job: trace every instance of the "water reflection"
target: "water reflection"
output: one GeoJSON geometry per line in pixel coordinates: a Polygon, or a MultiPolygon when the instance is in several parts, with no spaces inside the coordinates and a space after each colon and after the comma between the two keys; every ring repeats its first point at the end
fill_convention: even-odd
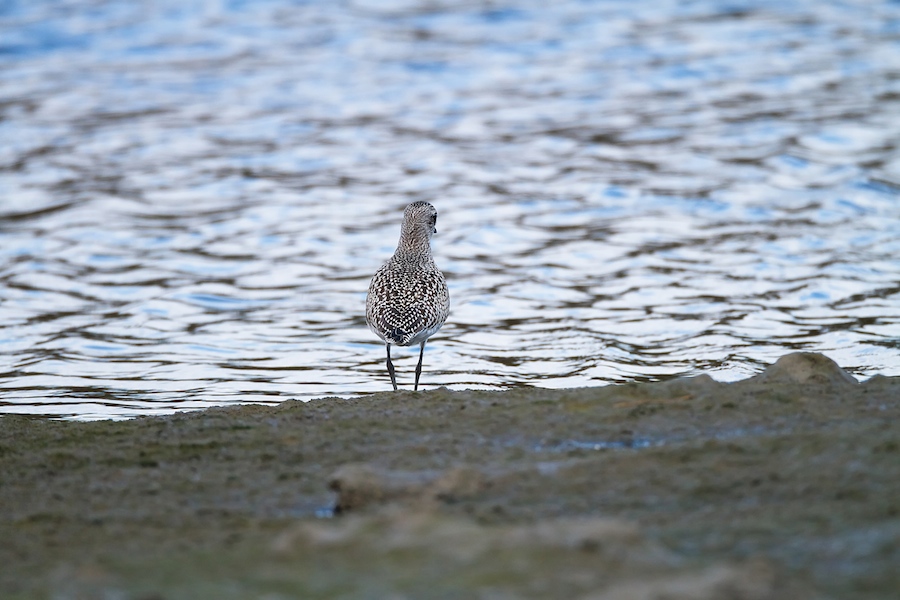
{"type": "MultiPolygon", "coordinates": [[[[396,244],[400,211],[408,201],[429,200],[442,212],[435,257],[449,280],[454,306],[449,322],[428,346],[424,384],[455,387],[576,386],[650,379],[705,370],[724,381],[743,377],[791,349],[821,350],[859,375],[900,374],[900,206],[900,56],[898,3],[795,2],[517,3],[368,2],[141,4],[112,0],[101,3],[4,3],[0,55],[0,345],[3,349],[0,411],[116,418],[237,402],[267,402],[389,389],[379,343],[364,327],[363,305],[367,280],[396,244]]],[[[416,355],[399,351],[400,380],[410,380],[416,355]]]]}

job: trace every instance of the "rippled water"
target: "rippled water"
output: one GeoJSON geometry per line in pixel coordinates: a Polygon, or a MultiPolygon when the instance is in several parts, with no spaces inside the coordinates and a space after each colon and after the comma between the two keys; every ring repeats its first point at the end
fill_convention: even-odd
{"type": "MultiPolygon", "coordinates": [[[[31,1],[0,2],[0,410],[91,418],[131,416],[239,402],[265,402],[389,390],[381,343],[364,326],[367,279],[394,249],[403,205],[424,198],[441,212],[434,256],[448,277],[454,310],[425,350],[425,387],[585,386],[707,371],[722,381],[741,378],[790,350],[822,351],[861,377],[900,370],[900,2],[771,2],[463,2],[402,0],[225,2],[31,1]]],[[[416,350],[397,349],[395,359],[401,384],[411,386],[416,350]]]]}

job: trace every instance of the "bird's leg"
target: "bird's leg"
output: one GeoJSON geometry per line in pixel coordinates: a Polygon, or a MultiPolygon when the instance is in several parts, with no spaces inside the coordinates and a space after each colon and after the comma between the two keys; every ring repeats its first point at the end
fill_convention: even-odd
{"type": "Polygon", "coordinates": [[[418,362],[415,373],[415,380],[414,391],[417,391],[418,384],[421,372],[423,356],[425,344],[425,341],[423,341],[420,346],[420,354],[418,362]]]}
{"type": "Polygon", "coordinates": [[[396,383],[395,372],[394,367],[391,360],[391,345],[386,343],[387,355],[387,359],[386,363],[388,372],[390,376],[394,391],[398,391],[398,387],[396,383]]]}

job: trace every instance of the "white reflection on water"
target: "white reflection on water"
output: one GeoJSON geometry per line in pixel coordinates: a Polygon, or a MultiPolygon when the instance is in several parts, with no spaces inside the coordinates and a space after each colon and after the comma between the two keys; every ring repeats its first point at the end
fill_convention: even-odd
{"type": "MultiPolygon", "coordinates": [[[[377,2],[139,3],[111,0],[101,3],[6,3],[0,24],[0,196],[0,411],[97,418],[131,416],[239,402],[268,402],[389,389],[379,341],[365,329],[363,304],[368,278],[394,248],[402,206],[419,198],[435,203],[441,215],[434,253],[451,286],[452,317],[426,349],[424,384],[454,387],[583,386],[709,371],[721,380],[738,380],[792,349],[824,352],[859,375],[900,374],[900,151],[900,4],[816,2],[492,3],[377,2]]],[[[398,351],[400,382],[411,384],[415,353],[398,351]]]]}

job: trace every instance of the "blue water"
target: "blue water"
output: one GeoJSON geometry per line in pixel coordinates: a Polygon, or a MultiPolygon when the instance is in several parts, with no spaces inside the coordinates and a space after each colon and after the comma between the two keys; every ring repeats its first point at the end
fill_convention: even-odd
{"type": "MultiPolygon", "coordinates": [[[[138,3],[110,0],[103,2],[0,1],[0,411],[81,418],[118,418],[224,404],[353,395],[389,388],[381,345],[363,323],[367,281],[396,244],[403,205],[427,199],[441,212],[434,256],[449,279],[453,308],[449,321],[426,347],[423,383],[454,388],[563,387],[650,380],[705,371],[724,382],[743,378],[792,350],[822,351],[860,378],[900,371],[900,2],[584,2],[467,2],[397,0],[138,3]]],[[[416,351],[394,351],[401,385],[411,384],[416,351]]]]}

